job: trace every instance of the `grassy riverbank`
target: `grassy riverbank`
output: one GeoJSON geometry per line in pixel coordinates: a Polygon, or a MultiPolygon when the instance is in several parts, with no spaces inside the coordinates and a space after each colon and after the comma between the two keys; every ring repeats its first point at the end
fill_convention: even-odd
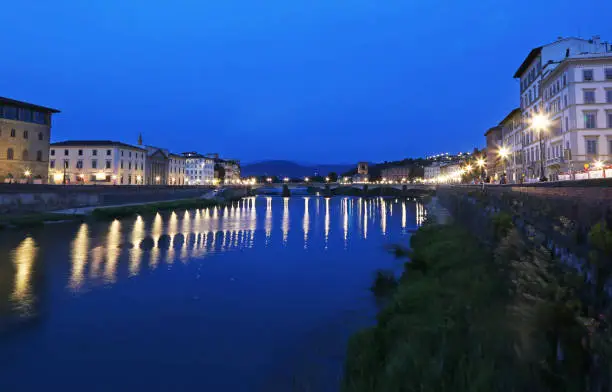
{"type": "Polygon", "coordinates": [[[25,228],[42,226],[47,222],[74,221],[78,221],[83,220],[84,217],[80,215],[68,214],[46,213],[36,213],[14,216],[8,216],[0,217],[0,229],[6,229],[11,227],[18,228],[25,228]]]}
{"type": "MultiPolygon", "coordinates": [[[[461,391],[600,391],[597,385],[609,384],[610,351],[609,305],[597,307],[602,297],[593,296],[593,288],[575,271],[562,265],[548,250],[526,239],[502,216],[495,216],[497,242],[486,246],[470,232],[456,225],[425,225],[411,237],[411,251],[397,250],[397,255],[410,257],[400,278],[395,282],[386,274],[379,274],[372,290],[385,297],[386,305],[378,316],[377,325],[352,337],[349,344],[343,388],[344,392],[461,391]]],[[[593,250],[606,248],[607,255],[612,249],[612,231],[601,226],[592,229],[593,250]]]]}
{"type": "Polygon", "coordinates": [[[139,215],[145,215],[154,214],[160,211],[165,211],[179,209],[198,209],[210,207],[222,204],[218,201],[198,198],[199,199],[189,199],[150,203],[139,205],[105,208],[97,208],[92,211],[92,217],[99,220],[106,220],[119,219],[139,215]]]}

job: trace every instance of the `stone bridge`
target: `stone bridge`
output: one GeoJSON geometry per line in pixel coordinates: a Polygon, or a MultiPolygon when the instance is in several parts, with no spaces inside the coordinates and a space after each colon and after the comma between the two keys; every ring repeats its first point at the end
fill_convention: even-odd
{"type": "Polygon", "coordinates": [[[264,183],[251,185],[247,185],[253,189],[264,188],[277,188],[281,189],[286,184],[290,190],[298,188],[317,188],[322,190],[329,186],[329,190],[333,190],[339,188],[349,188],[361,190],[366,186],[368,190],[379,189],[379,188],[403,190],[435,190],[435,185],[427,184],[399,184],[355,183],[344,184],[338,183],[300,182],[302,183],[289,182],[291,183],[264,183]]]}

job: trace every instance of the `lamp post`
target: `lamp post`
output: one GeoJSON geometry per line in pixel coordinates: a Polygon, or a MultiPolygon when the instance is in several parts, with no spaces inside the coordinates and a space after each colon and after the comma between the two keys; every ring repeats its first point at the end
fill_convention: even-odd
{"type": "Polygon", "coordinates": [[[502,160],[502,164],[503,170],[502,176],[505,176],[506,170],[506,160],[509,154],[509,149],[503,146],[499,148],[498,154],[502,160]]]}
{"type": "Polygon", "coordinates": [[[534,115],[531,121],[531,127],[539,133],[540,159],[540,181],[547,181],[544,171],[544,165],[545,151],[543,143],[543,132],[549,131],[550,123],[550,119],[545,114],[539,113],[534,115]]]}
{"type": "Polygon", "coordinates": [[[486,164],[484,159],[483,158],[479,158],[476,163],[481,170],[481,178],[482,180],[485,176],[485,169],[484,169],[486,164]]]}

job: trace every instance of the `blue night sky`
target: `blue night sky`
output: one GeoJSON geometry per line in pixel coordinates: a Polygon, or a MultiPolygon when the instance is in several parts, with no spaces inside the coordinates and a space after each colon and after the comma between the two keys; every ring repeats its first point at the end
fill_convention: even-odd
{"type": "Polygon", "coordinates": [[[435,153],[465,151],[484,144],[483,131],[499,122],[518,102],[518,82],[511,77],[531,48],[555,40],[557,36],[601,34],[603,40],[612,40],[612,1],[452,0],[405,1],[391,0],[242,0],[204,1],[106,0],[92,1],[57,0],[5,1],[0,16],[2,49],[0,59],[0,95],[61,109],[62,113],[55,117],[52,140],[83,139],[112,139],[135,144],[140,131],[146,143],[168,148],[174,151],[216,152],[245,161],[285,159],[317,163],[352,163],[358,160],[381,161],[435,153]]]}

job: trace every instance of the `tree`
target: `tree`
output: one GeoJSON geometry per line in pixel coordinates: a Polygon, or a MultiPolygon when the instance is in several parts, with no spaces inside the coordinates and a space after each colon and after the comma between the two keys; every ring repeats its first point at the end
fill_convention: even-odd
{"type": "Polygon", "coordinates": [[[328,175],[330,181],[332,182],[336,182],[338,178],[338,176],[336,172],[330,172],[328,175]]]}

